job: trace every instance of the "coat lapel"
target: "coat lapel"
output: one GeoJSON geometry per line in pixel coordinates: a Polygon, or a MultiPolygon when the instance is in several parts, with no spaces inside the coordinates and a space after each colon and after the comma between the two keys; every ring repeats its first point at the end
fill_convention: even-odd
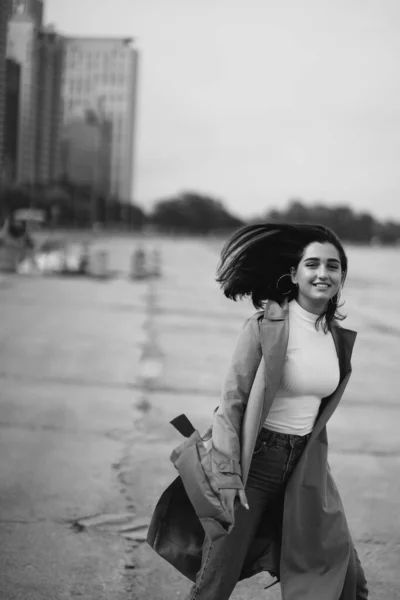
{"type": "Polygon", "coordinates": [[[342,381],[351,370],[351,357],[357,333],[351,330],[342,328],[336,324],[334,324],[331,329],[332,335],[334,341],[339,362],[340,374],[340,381],[342,381]]]}
{"type": "Polygon", "coordinates": [[[287,316],[288,312],[287,305],[281,306],[274,302],[268,302],[263,317],[260,323],[260,337],[263,355],[254,380],[247,404],[242,426],[241,439],[241,457],[242,481],[246,483],[257,436],[263,425],[280,384],[281,375],[286,354],[288,338],[288,321],[287,316]]]}
{"type": "Polygon", "coordinates": [[[287,302],[281,306],[275,302],[268,302],[264,313],[264,317],[260,326],[260,330],[263,359],[265,370],[265,391],[261,422],[260,427],[261,428],[266,418],[279,387],[287,351],[289,333],[288,306],[287,302]]]}
{"type": "Polygon", "coordinates": [[[333,337],[339,362],[340,376],[339,384],[334,392],[322,402],[320,412],[312,432],[308,445],[312,444],[319,435],[335,411],[340,401],[346,387],[351,374],[351,356],[357,333],[354,331],[342,328],[335,324],[332,327],[332,337],[333,337]]]}

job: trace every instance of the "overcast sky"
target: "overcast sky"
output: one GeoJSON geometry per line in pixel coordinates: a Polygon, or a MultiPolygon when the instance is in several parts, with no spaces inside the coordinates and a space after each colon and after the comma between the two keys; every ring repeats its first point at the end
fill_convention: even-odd
{"type": "Polygon", "coordinates": [[[231,210],[242,216],[257,215],[270,208],[284,206],[289,198],[300,197],[310,202],[321,201],[331,204],[348,203],[357,211],[366,210],[381,218],[400,217],[400,0],[46,0],[46,22],[53,22],[64,34],[89,35],[134,36],[140,51],[140,72],[135,197],[139,203],[149,207],[154,200],[188,189],[210,194],[224,201],[231,210]]]}

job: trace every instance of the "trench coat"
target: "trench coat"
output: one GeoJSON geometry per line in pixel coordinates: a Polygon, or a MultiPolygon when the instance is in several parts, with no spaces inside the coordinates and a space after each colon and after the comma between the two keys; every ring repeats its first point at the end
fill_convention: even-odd
{"type": "MultiPolygon", "coordinates": [[[[339,403],[351,375],[351,355],[357,333],[334,323],[331,329],[339,361],[340,379],[336,390],[323,400],[312,432],[301,458],[286,486],[283,507],[283,518],[278,521],[275,515],[267,512],[248,555],[240,580],[265,570],[280,578],[282,600],[356,600],[356,556],[341,499],[332,476],[327,458],[328,444],[326,426],[339,403]]],[[[265,421],[279,387],[286,355],[289,335],[288,304],[281,305],[269,300],[265,309],[247,320],[238,338],[223,388],[220,405],[214,415],[212,435],[212,462],[219,488],[241,488],[245,486],[257,437],[265,421]]],[[[148,541],[156,551],[193,581],[200,567],[204,532],[186,495],[181,480],[177,478],[160,499],[149,530],[148,541]],[[169,520],[167,528],[156,527],[165,519],[169,520]]]]}

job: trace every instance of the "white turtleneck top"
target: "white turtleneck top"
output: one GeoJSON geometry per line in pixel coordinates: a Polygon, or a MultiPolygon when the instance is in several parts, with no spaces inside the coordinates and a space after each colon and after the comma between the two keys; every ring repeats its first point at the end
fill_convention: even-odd
{"type": "Polygon", "coordinates": [[[267,429],[287,434],[306,435],[312,431],[320,406],[321,400],[333,393],[339,382],[340,376],[338,358],[331,332],[325,333],[321,327],[316,329],[315,324],[318,317],[302,308],[294,299],[289,305],[289,334],[288,347],[280,386],[264,425],[267,429]]]}

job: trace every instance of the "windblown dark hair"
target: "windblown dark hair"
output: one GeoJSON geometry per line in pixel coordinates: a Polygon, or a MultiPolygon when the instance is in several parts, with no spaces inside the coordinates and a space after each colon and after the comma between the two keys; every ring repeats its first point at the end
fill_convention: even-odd
{"type": "MultiPolygon", "coordinates": [[[[337,235],[326,226],[310,224],[260,223],[242,227],[231,236],[222,249],[220,261],[217,268],[217,281],[226,297],[235,301],[239,298],[250,297],[256,309],[263,309],[267,300],[275,300],[281,305],[286,298],[289,302],[297,296],[297,288],[288,277],[281,281],[278,288],[277,283],[280,277],[289,274],[292,267],[297,268],[306,247],[312,242],[330,243],[336,247],[339,254],[344,282],[349,264],[344,249],[337,235]]],[[[346,317],[338,311],[337,296],[333,296],[326,310],[317,320],[316,327],[321,324],[325,331],[329,330],[334,319],[342,320],[346,317]]]]}

